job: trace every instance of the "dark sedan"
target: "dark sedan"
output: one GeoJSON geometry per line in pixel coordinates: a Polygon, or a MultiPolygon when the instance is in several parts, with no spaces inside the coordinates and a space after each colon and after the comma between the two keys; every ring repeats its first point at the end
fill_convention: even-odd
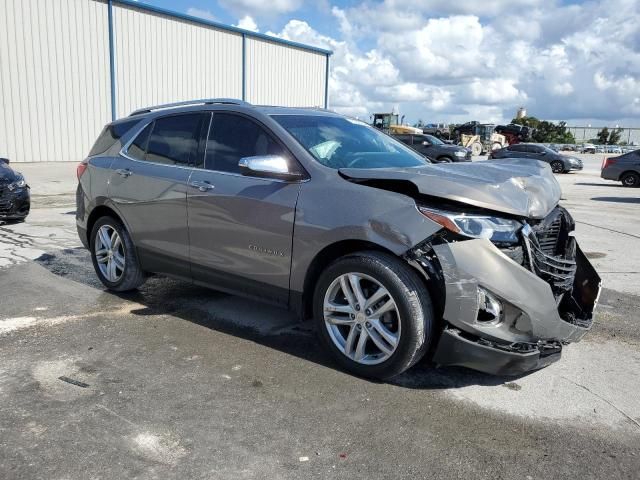
{"type": "Polygon", "coordinates": [[[30,190],[23,176],[19,173],[14,171],[9,165],[9,160],[4,158],[0,158],[0,221],[8,220],[15,221],[21,221],[25,219],[29,212],[30,208],[30,190]]]}
{"type": "Polygon", "coordinates": [[[640,150],[636,150],[620,156],[612,158],[608,158],[603,161],[601,173],[601,178],[609,180],[620,181],[624,187],[640,187],[640,150]]]}
{"type": "Polygon", "coordinates": [[[399,140],[426,157],[437,163],[466,162],[471,161],[471,152],[467,149],[463,147],[446,143],[434,136],[426,134],[400,134],[393,137],[399,140]]]}
{"type": "Polygon", "coordinates": [[[511,145],[501,149],[495,150],[489,154],[488,159],[517,158],[523,158],[536,160],[548,163],[554,173],[567,173],[573,170],[583,170],[583,163],[579,158],[560,154],[552,149],[544,145],[532,143],[520,143],[511,145]]]}

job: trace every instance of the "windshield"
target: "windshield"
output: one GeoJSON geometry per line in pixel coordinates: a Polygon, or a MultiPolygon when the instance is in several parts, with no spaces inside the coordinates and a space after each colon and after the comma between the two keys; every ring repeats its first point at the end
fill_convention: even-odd
{"type": "Polygon", "coordinates": [[[368,168],[411,167],[422,166],[431,162],[427,159],[385,134],[359,121],[341,117],[314,115],[273,115],[272,117],[281,125],[320,163],[325,166],[336,169],[343,168],[368,168]]]}
{"type": "Polygon", "coordinates": [[[437,138],[437,137],[430,135],[426,135],[427,139],[429,140],[432,145],[444,145],[444,142],[437,138]]]}

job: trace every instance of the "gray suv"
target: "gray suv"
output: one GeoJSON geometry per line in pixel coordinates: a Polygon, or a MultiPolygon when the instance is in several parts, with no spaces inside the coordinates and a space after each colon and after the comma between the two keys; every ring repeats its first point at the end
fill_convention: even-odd
{"type": "Polygon", "coordinates": [[[547,166],[518,159],[434,165],[408,147],[364,123],[324,110],[259,107],[235,100],[213,99],[143,109],[106,126],[87,158],[78,166],[77,221],[79,237],[90,251],[97,276],[108,289],[119,292],[137,288],[152,271],[283,306],[315,321],[320,339],[341,366],[358,375],[384,379],[400,374],[426,355],[437,365],[460,365],[495,374],[513,375],[540,368],[559,358],[563,345],[580,339],[590,328],[601,281],[573,237],[574,221],[559,204],[560,188],[547,166]]]}

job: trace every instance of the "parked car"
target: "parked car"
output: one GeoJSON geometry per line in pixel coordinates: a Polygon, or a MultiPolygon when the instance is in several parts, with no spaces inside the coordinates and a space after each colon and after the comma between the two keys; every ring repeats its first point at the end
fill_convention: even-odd
{"type": "Polygon", "coordinates": [[[313,318],[322,342],[341,367],[362,376],[385,379],[405,371],[427,353],[437,365],[460,365],[495,374],[514,375],[545,366],[558,359],[565,344],[580,340],[590,328],[601,281],[571,233],[575,225],[569,213],[559,204],[561,189],[548,167],[520,159],[435,165],[400,142],[365,123],[323,110],[252,106],[242,101],[213,99],[146,108],[108,125],[78,169],[77,226],[80,239],[89,250],[98,279],[111,291],[125,291],[140,287],[149,272],[163,273],[199,284],[281,305],[298,312],[301,318],[313,318]]]}
{"type": "Polygon", "coordinates": [[[521,158],[541,161],[549,164],[554,173],[566,173],[570,171],[583,169],[583,163],[579,158],[571,156],[563,155],[541,144],[527,143],[521,143],[508,146],[502,149],[495,150],[489,154],[489,159],[513,158],[521,158]]]}
{"type": "Polygon", "coordinates": [[[579,152],[582,153],[588,153],[595,154],[597,150],[597,148],[594,144],[586,143],[579,148],[579,152]]]}
{"type": "Polygon", "coordinates": [[[5,158],[0,158],[0,221],[24,221],[30,210],[30,189],[22,174],[15,171],[10,167],[10,161],[5,158]]]}
{"type": "Polygon", "coordinates": [[[437,137],[450,137],[450,130],[448,125],[443,123],[431,123],[423,126],[422,129],[423,133],[433,135],[437,137]]]}
{"type": "Polygon", "coordinates": [[[622,154],[622,148],[618,146],[614,145],[610,145],[605,147],[606,153],[622,154]]]}
{"type": "Polygon", "coordinates": [[[471,161],[471,151],[464,147],[446,143],[432,135],[416,134],[409,135],[405,134],[399,135],[392,135],[397,139],[436,163],[466,162],[471,161]]]}
{"type": "Polygon", "coordinates": [[[601,178],[609,180],[620,181],[624,187],[640,187],[640,150],[636,150],[617,157],[604,159],[601,168],[601,178]]]}

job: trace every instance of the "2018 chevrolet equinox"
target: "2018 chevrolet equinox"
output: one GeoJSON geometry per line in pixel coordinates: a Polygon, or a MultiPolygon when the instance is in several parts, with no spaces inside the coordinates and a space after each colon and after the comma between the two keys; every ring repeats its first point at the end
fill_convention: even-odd
{"type": "Polygon", "coordinates": [[[230,99],[211,99],[144,108],[106,126],[88,156],[78,167],[77,226],[82,243],[90,250],[97,276],[109,290],[124,291],[140,287],[149,272],[161,273],[221,290],[285,306],[314,321],[323,343],[343,368],[362,376],[384,379],[400,374],[426,355],[437,365],[459,365],[494,374],[513,375],[542,367],[558,359],[565,344],[580,340],[590,328],[601,280],[575,241],[573,217],[559,204],[561,190],[547,164],[518,159],[437,165],[387,135],[359,121],[324,110],[257,106],[230,99]]]}

